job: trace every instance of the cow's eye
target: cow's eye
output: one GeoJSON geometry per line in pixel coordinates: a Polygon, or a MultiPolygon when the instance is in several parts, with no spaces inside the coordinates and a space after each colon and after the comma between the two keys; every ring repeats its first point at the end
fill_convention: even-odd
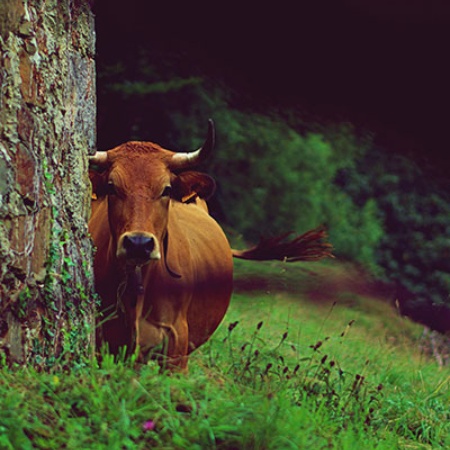
{"type": "Polygon", "coordinates": [[[172,190],[171,186],[166,186],[163,191],[161,195],[161,197],[169,197],[171,194],[172,190]]]}
{"type": "Polygon", "coordinates": [[[116,188],[113,182],[109,180],[106,186],[106,194],[109,195],[114,195],[118,192],[116,192],[116,188]]]}

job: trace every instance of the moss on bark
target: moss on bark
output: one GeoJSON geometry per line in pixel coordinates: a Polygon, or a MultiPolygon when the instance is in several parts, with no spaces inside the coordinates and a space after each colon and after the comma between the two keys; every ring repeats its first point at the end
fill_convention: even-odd
{"type": "Polygon", "coordinates": [[[95,147],[95,120],[96,108],[94,52],[95,48],[94,20],[88,1],[54,0],[2,0],[0,11],[0,157],[0,350],[10,363],[30,363],[46,368],[59,364],[80,363],[93,348],[94,315],[91,246],[87,229],[87,221],[90,209],[90,189],[87,174],[87,156],[95,147]]]}

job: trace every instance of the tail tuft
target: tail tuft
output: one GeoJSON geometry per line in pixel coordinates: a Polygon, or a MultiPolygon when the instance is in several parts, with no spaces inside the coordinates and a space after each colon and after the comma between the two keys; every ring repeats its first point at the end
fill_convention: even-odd
{"type": "Polygon", "coordinates": [[[251,260],[279,260],[288,262],[305,261],[315,261],[329,257],[334,258],[332,251],[332,244],[325,242],[328,236],[325,227],[321,226],[307,232],[290,240],[286,239],[293,234],[289,232],[279,236],[268,238],[262,237],[257,245],[247,250],[236,250],[232,249],[232,255],[237,258],[251,260]]]}

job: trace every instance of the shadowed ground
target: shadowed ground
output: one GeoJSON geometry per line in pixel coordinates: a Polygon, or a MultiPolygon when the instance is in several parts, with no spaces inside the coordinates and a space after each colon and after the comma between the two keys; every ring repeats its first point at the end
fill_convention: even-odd
{"type": "Polygon", "coordinates": [[[238,294],[252,291],[302,293],[302,298],[314,302],[333,302],[343,298],[349,297],[353,294],[375,298],[381,301],[393,301],[393,288],[375,280],[365,272],[352,264],[335,260],[327,263],[300,263],[296,264],[276,263],[264,263],[260,265],[261,269],[257,274],[254,270],[254,265],[250,266],[240,262],[236,267],[234,283],[234,289],[238,294]]]}

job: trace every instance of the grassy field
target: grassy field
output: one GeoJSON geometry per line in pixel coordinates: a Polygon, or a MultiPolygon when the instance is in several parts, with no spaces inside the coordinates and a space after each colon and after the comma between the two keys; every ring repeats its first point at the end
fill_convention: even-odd
{"type": "Polygon", "coordinates": [[[0,449],[330,449],[450,449],[450,368],[441,368],[419,349],[423,328],[400,316],[383,297],[384,293],[353,268],[335,262],[303,265],[236,262],[236,290],[229,311],[221,327],[209,342],[192,356],[188,374],[161,374],[155,364],[135,368],[132,361],[118,363],[106,355],[101,364],[91,363],[77,370],[38,374],[31,369],[3,369],[0,373],[0,449]]]}

